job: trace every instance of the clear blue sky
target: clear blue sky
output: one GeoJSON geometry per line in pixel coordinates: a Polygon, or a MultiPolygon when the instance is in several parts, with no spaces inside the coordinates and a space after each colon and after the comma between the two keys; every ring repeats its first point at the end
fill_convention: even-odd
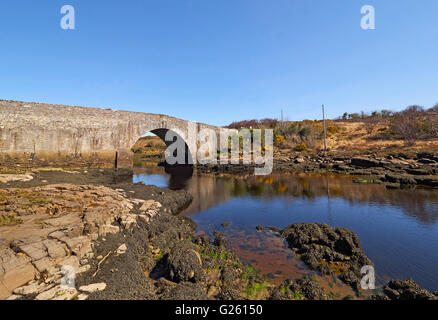
{"type": "Polygon", "coordinates": [[[235,120],[270,117],[280,118],[281,108],[290,120],[320,118],[320,105],[325,102],[329,118],[346,112],[370,111],[385,108],[398,110],[412,103],[432,107],[438,100],[438,0],[200,0],[128,0],[124,1],[94,0],[1,0],[0,7],[0,98],[61,104],[79,105],[168,114],[185,119],[223,125],[235,120]],[[76,8],[76,30],[65,31],[60,28],[60,8],[68,3],[76,8]],[[368,4],[374,5],[376,12],[376,30],[363,31],[360,26],[361,7],[368,4]]]}

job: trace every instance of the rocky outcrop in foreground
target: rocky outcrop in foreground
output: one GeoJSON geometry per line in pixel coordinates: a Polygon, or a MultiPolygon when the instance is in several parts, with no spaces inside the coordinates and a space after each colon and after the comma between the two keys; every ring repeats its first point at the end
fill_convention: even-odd
{"type": "Polygon", "coordinates": [[[324,274],[329,274],[336,273],[346,283],[352,286],[356,291],[360,291],[361,268],[366,265],[373,265],[372,261],[366,256],[361,246],[359,239],[355,233],[350,230],[343,228],[338,228],[334,229],[328,225],[316,223],[299,223],[291,225],[280,231],[280,235],[286,239],[290,248],[313,270],[317,270],[324,274]]]}
{"type": "Polygon", "coordinates": [[[66,273],[66,267],[78,274],[90,270],[90,260],[100,258],[94,256],[93,249],[96,239],[130,229],[140,221],[147,222],[162,210],[161,204],[153,200],[147,200],[128,198],[122,189],[116,190],[101,186],[80,186],[61,184],[25,189],[10,189],[0,190],[0,199],[1,203],[0,216],[16,216],[16,224],[0,226],[0,233],[2,238],[0,242],[0,298],[18,299],[26,295],[36,299],[59,299],[86,298],[88,292],[93,291],[94,287],[103,288],[103,284],[84,286],[83,293],[75,289],[62,289],[61,280],[66,273]]]}
{"type": "Polygon", "coordinates": [[[0,299],[70,300],[95,299],[99,300],[112,299],[127,300],[140,299],[264,299],[276,297],[282,299],[327,299],[327,295],[315,279],[305,279],[289,282],[290,286],[281,289],[238,258],[230,249],[226,238],[221,233],[214,233],[214,242],[205,233],[194,234],[196,226],[190,218],[173,215],[191,199],[186,192],[176,191],[138,184],[126,183],[109,188],[101,186],[60,184],[23,188],[0,189],[0,217],[6,217],[0,227],[1,240],[0,253],[0,299]],[[71,286],[66,286],[66,277],[71,271],[75,276],[71,286]]]}

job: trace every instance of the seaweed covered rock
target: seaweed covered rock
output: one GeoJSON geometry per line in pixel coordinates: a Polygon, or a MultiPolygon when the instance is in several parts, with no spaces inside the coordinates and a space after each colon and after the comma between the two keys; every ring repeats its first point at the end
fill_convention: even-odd
{"type": "Polygon", "coordinates": [[[167,259],[170,279],[176,282],[186,281],[197,282],[201,280],[203,276],[202,263],[202,259],[199,253],[195,249],[191,241],[186,240],[176,244],[174,247],[172,247],[167,259]]]}
{"type": "Polygon", "coordinates": [[[200,284],[188,282],[182,282],[171,288],[170,288],[164,292],[161,298],[163,300],[207,300],[208,296],[203,288],[200,284]]]}
{"type": "Polygon", "coordinates": [[[196,244],[200,246],[209,246],[211,241],[209,236],[204,233],[196,236],[193,241],[196,244]]]}
{"type": "Polygon", "coordinates": [[[343,228],[333,228],[325,224],[313,223],[297,223],[287,227],[280,232],[280,235],[286,239],[290,248],[294,250],[311,269],[319,271],[324,274],[337,273],[343,281],[350,285],[358,292],[360,288],[361,268],[366,265],[373,265],[372,261],[365,255],[358,237],[353,231],[343,228]]]}
{"type": "Polygon", "coordinates": [[[384,292],[390,300],[438,300],[437,296],[420,287],[414,280],[410,279],[403,280],[391,280],[384,288],[384,292]]]}
{"type": "Polygon", "coordinates": [[[214,232],[213,234],[215,238],[213,244],[215,246],[219,248],[224,250],[228,250],[229,248],[228,242],[224,235],[219,232],[214,232]]]}
{"type": "Polygon", "coordinates": [[[327,298],[323,288],[319,284],[313,277],[304,277],[297,280],[291,286],[292,291],[301,295],[305,298],[311,300],[326,300],[327,298]]]}
{"type": "Polygon", "coordinates": [[[327,300],[327,295],[323,287],[312,277],[307,276],[293,282],[287,279],[282,286],[278,286],[273,289],[269,298],[271,300],[327,300]]]}

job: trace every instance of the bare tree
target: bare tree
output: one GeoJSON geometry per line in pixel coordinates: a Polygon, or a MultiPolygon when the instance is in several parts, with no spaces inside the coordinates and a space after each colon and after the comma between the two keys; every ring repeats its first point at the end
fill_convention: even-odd
{"type": "Polygon", "coordinates": [[[396,133],[400,135],[407,145],[414,145],[418,137],[419,132],[418,123],[419,115],[425,111],[422,107],[414,105],[407,108],[403,111],[395,114],[392,118],[391,125],[393,129],[396,133]]]}
{"type": "Polygon", "coordinates": [[[367,133],[367,134],[371,134],[373,131],[375,126],[378,122],[378,117],[376,116],[367,116],[369,117],[365,117],[362,121],[363,121],[363,125],[367,133]]]}

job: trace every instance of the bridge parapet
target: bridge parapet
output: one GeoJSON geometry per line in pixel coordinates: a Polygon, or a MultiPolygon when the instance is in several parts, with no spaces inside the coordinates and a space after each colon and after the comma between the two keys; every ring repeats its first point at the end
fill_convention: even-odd
{"type": "Polygon", "coordinates": [[[26,102],[0,100],[0,164],[5,165],[17,164],[26,166],[45,165],[84,165],[96,167],[110,167],[114,165],[116,151],[118,156],[118,165],[122,167],[132,166],[132,155],[131,148],[139,138],[149,132],[160,129],[171,130],[176,130],[183,133],[188,131],[189,124],[196,126],[198,131],[204,128],[214,129],[219,134],[220,128],[200,123],[194,123],[166,115],[105,109],[26,102]]]}

